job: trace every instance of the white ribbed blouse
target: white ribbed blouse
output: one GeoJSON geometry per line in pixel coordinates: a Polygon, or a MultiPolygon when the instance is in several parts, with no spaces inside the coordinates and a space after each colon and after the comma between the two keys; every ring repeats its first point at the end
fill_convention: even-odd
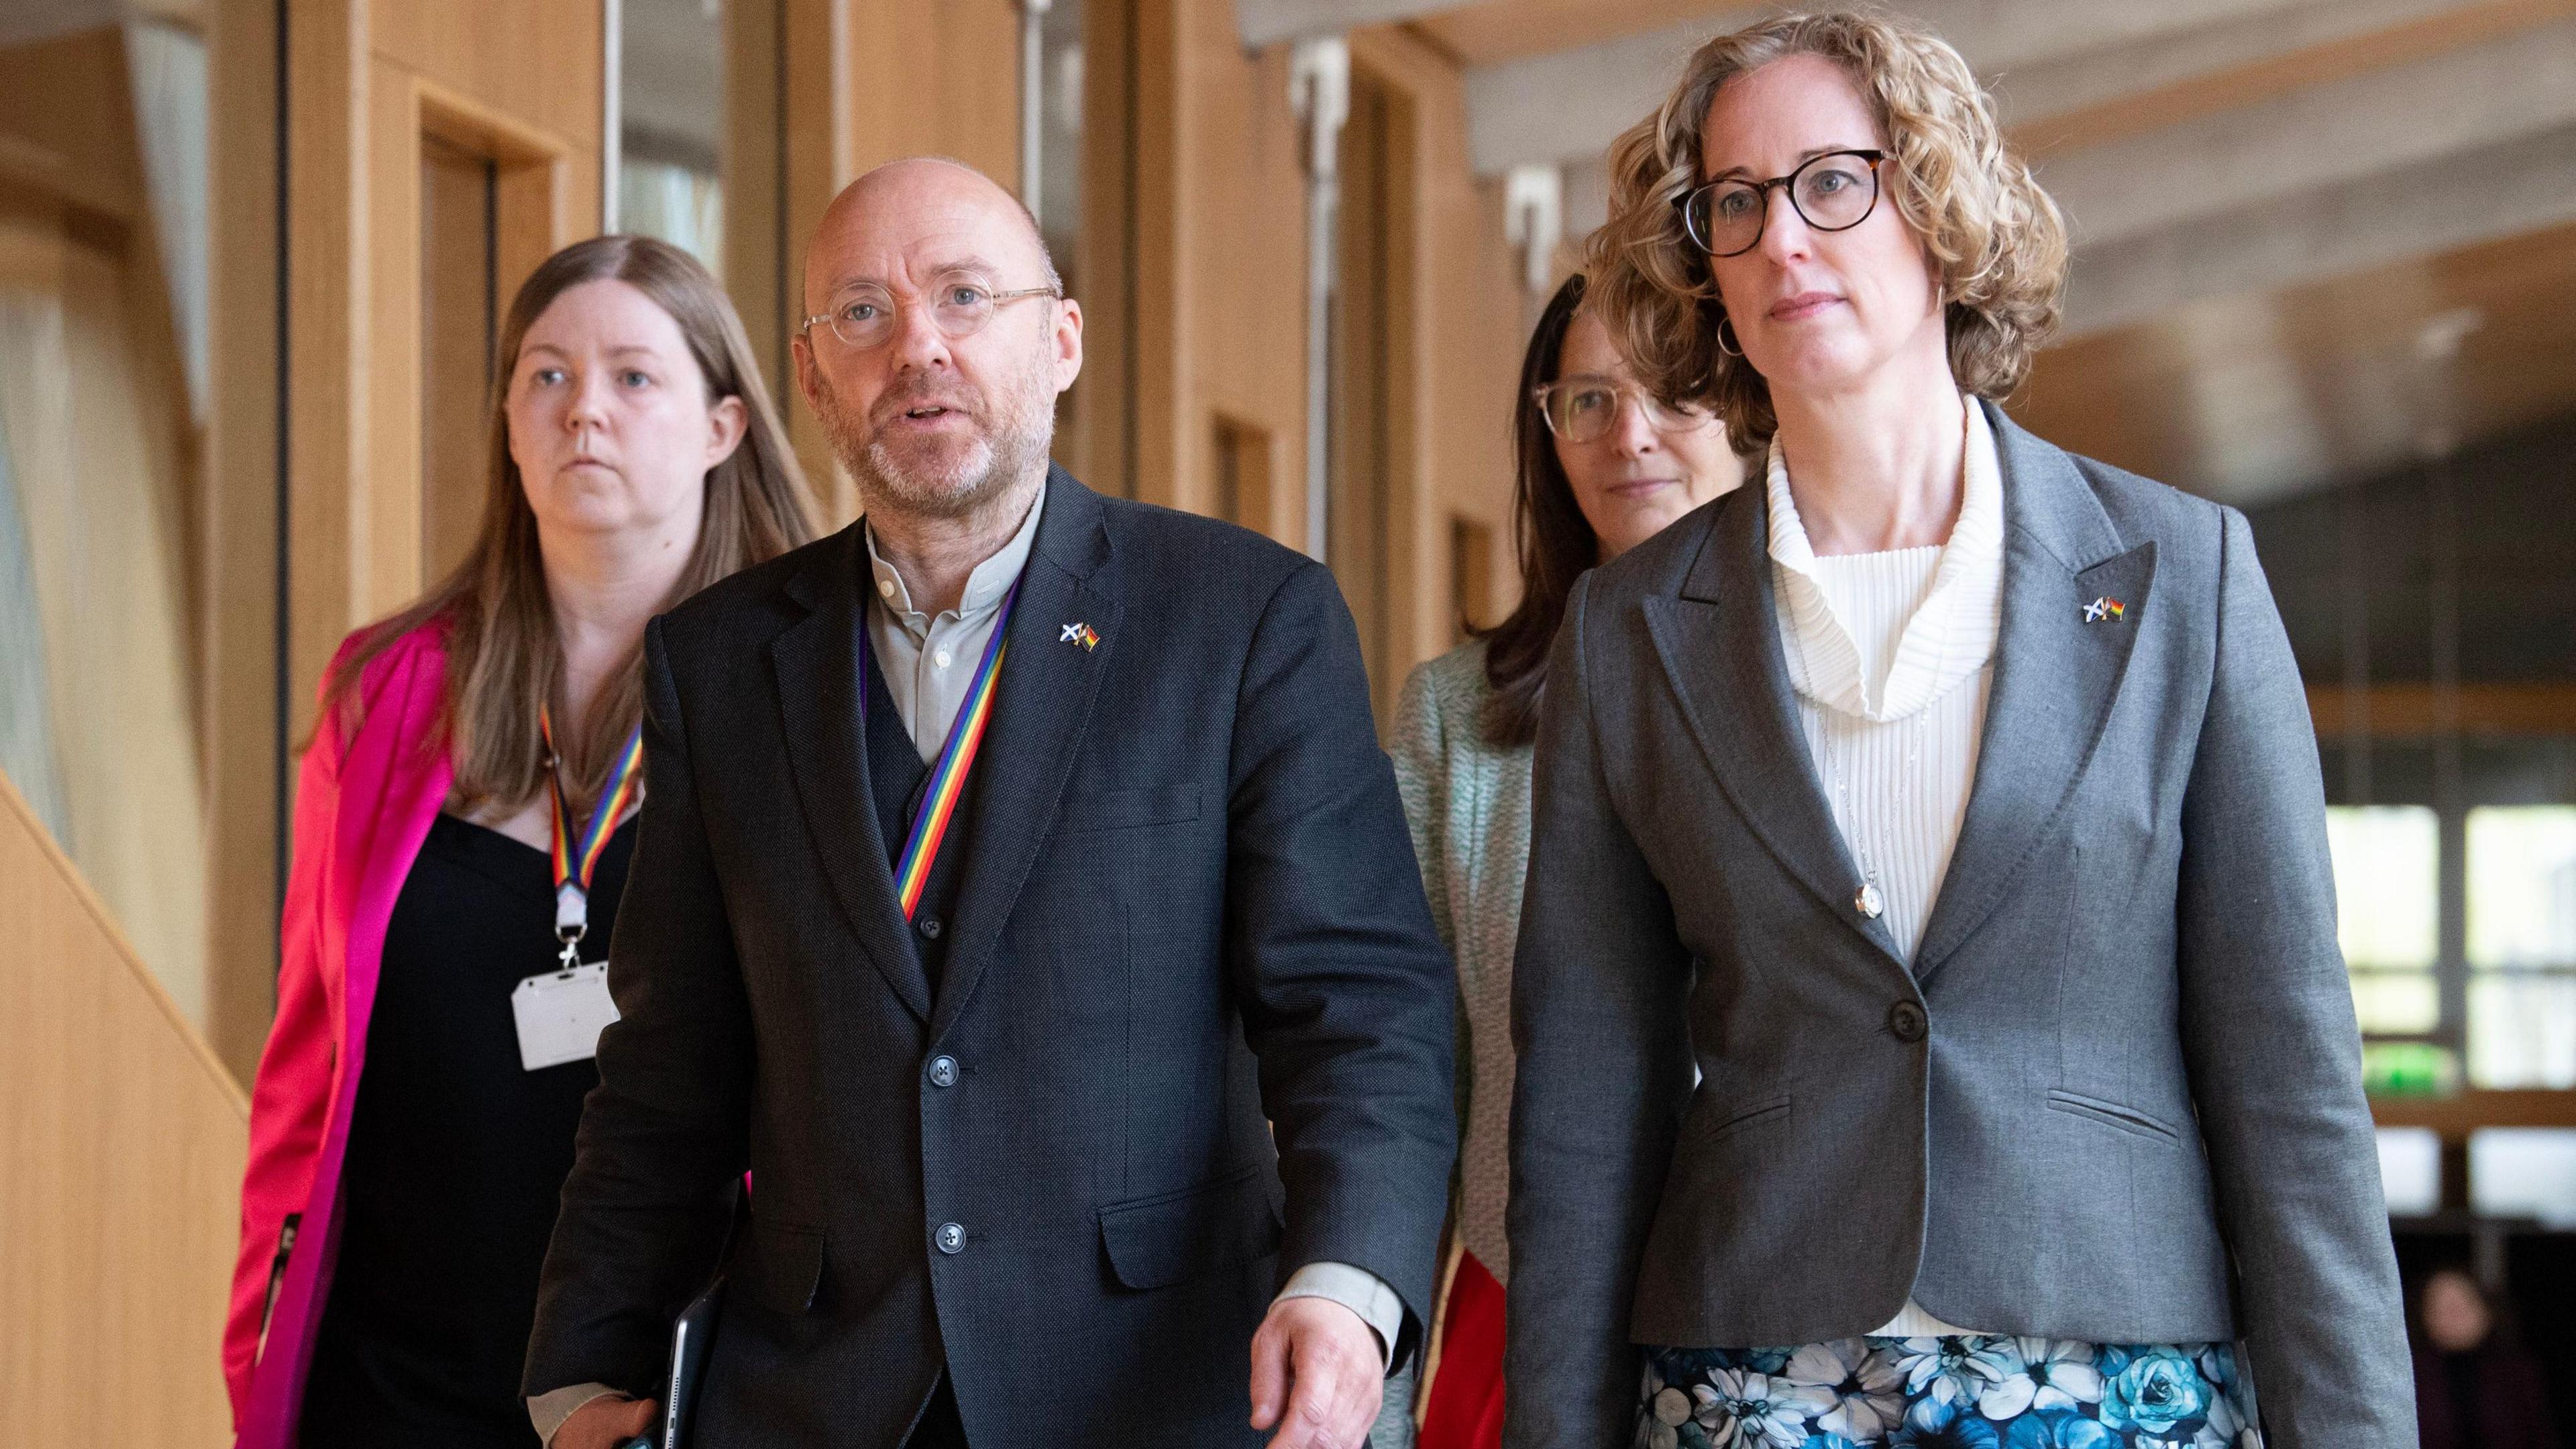
{"type": "MultiPolygon", "coordinates": [[[[1908,957],[1918,947],[1962,825],[1974,776],[2001,617],[2004,531],[2001,473],[1990,428],[1975,400],[1968,398],[1961,509],[1947,544],[1856,555],[1817,556],[1796,509],[1783,452],[1774,438],[1768,465],[1769,540],[1783,649],[1806,743],[1834,820],[1856,864],[1879,892],[1885,927],[1908,957]]],[[[1973,1332],[1945,1323],[1910,1300],[1878,1336],[1930,1336],[1973,1332]]]]}

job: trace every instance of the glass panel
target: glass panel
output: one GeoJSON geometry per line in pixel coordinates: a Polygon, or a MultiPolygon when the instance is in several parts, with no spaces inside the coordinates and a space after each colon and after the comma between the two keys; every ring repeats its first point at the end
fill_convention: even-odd
{"type": "Polygon", "coordinates": [[[2382,1128],[2377,1131],[2379,1158],[2388,1211],[2393,1215],[2429,1215],[2438,1209],[2440,1200],[2440,1141],[2437,1133],[2426,1128],[2382,1128]]]}
{"type": "Polygon", "coordinates": [[[2432,1032],[2439,1023],[2439,992],[2431,972],[2356,971],[2352,973],[2352,989],[2358,1021],[2365,1035],[2406,1035],[2432,1032]]]}
{"type": "Polygon", "coordinates": [[[2469,985],[2468,1068],[2471,1085],[2482,1088],[2576,1087],[2576,977],[2557,975],[2508,976],[2491,973],[2474,977],[2469,985]]]}
{"type": "Polygon", "coordinates": [[[721,280],[723,276],[723,185],[726,26],[724,0],[622,0],[618,229],[657,237],[696,255],[721,280]]]}
{"type": "Polygon", "coordinates": [[[2576,1227],[2576,1129],[2496,1128],[2472,1132],[2469,1143],[2470,1201],[2480,1214],[2537,1218],[2546,1226],[2562,1229],[2576,1227]]]}
{"type": "Polygon", "coordinates": [[[2438,872],[2438,829],[2435,811],[2423,805],[2395,806],[2331,806],[2326,814],[2337,891],[2340,944],[2351,966],[2430,967],[2437,952],[2438,872]]]}
{"type": "Polygon", "coordinates": [[[192,561],[201,557],[204,504],[195,487],[209,386],[208,75],[205,41],[191,26],[148,19],[111,23],[128,6],[20,7],[0,46],[0,153],[9,156],[14,203],[0,217],[0,771],[5,771],[186,1017],[202,1026],[205,1014],[206,898],[204,792],[197,700],[205,598],[192,561]]]}
{"type": "Polygon", "coordinates": [[[2536,966],[2576,967],[2576,805],[2540,805],[2474,808],[2466,816],[2467,952],[2471,967],[2536,966]]]}

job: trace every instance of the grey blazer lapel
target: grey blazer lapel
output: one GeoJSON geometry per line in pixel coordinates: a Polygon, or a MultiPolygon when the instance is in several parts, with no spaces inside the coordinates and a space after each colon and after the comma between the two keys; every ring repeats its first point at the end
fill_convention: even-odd
{"type": "Polygon", "coordinates": [[[990,722],[973,767],[970,832],[945,848],[965,851],[951,943],[931,1022],[932,1040],[938,1040],[957,1019],[992,957],[998,936],[1051,829],[1108,662],[1122,641],[1119,601],[1106,576],[1110,555],[1102,500],[1059,468],[1051,474],[1048,497],[1009,627],[990,722]],[[1099,641],[1088,648],[1062,640],[1063,628],[1072,623],[1089,624],[1099,641]]]}
{"type": "Polygon", "coordinates": [[[859,524],[854,524],[829,548],[816,551],[809,566],[790,581],[785,591],[812,612],[772,641],[772,658],[791,766],[814,846],[855,936],[899,999],[925,1023],[933,1010],[928,977],[905,928],[868,783],[860,709],[864,684],[859,668],[858,632],[864,625],[859,581],[865,574],[859,524]]]}
{"type": "Polygon", "coordinates": [[[1918,978],[1936,969],[2003,901],[2020,869],[2053,835],[2052,827],[2073,797],[2105,731],[2148,601],[2156,563],[2153,541],[2126,547],[2069,453],[2032,436],[1987,403],[2002,468],[2007,528],[2003,614],[1974,784],[1962,828],[1914,964],[1918,978]],[[2121,617],[2087,620],[2087,604],[2108,597],[2126,605],[2121,617]]]}
{"type": "Polygon", "coordinates": [[[1771,563],[1767,549],[1767,500],[1758,486],[1749,485],[1711,507],[1706,535],[1676,596],[1648,597],[1642,606],[1656,652],[1696,741],[1724,795],[1783,865],[1841,919],[1902,967],[1903,958],[1881,920],[1861,915],[1853,898],[1862,879],[1834,823],[1801,729],[1775,622],[1771,563]]]}

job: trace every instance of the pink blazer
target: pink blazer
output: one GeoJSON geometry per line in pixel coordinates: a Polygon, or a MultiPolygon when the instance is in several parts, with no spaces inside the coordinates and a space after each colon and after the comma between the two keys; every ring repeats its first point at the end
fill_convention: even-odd
{"type": "MultiPolygon", "coordinates": [[[[361,723],[347,739],[337,721],[324,718],[302,763],[294,816],[292,864],[283,909],[277,1014],[253,1086],[240,1246],[223,1343],[223,1364],[234,1413],[238,1449],[291,1449],[336,1251],[341,1174],[390,913],[453,779],[447,752],[433,746],[443,694],[444,653],[439,628],[427,625],[402,638],[367,666],[360,681],[361,723]],[[299,1228],[272,1310],[267,1297],[285,1220],[300,1213],[299,1228]]],[[[353,634],[340,648],[345,657],[362,636],[353,634]]]]}

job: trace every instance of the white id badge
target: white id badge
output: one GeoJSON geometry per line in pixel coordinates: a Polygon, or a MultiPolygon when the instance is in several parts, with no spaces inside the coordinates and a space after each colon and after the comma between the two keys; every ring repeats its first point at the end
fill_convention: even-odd
{"type": "Polygon", "coordinates": [[[607,963],[601,960],[520,980],[513,993],[512,1002],[523,1069],[531,1072],[556,1065],[593,1058],[604,1027],[620,1018],[606,981],[607,963]]]}

